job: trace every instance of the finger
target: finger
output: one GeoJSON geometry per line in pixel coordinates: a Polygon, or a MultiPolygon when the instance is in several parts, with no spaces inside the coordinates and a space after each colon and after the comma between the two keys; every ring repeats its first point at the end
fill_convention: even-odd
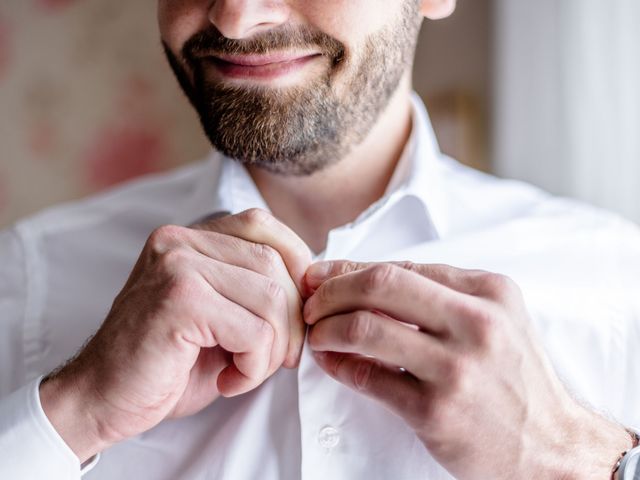
{"type": "Polygon", "coordinates": [[[372,359],[350,354],[330,352],[319,352],[314,355],[319,366],[332,377],[349,388],[382,402],[386,407],[401,417],[406,417],[410,406],[419,403],[415,400],[419,396],[422,387],[419,381],[410,374],[399,369],[386,366],[380,362],[372,359]]]}
{"type": "Polygon", "coordinates": [[[189,230],[184,242],[198,252],[208,257],[254,271],[268,277],[276,277],[283,282],[283,286],[291,286],[293,291],[299,294],[297,287],[290,275],[282,257],[276,249],[268,245],[257,243],[234,236],[216,232],[200,230],[189,230]]]}
{"type": "Polygon", "coordinates": [[[326,318],[312,327],[309,334],[309,344],[314,351],[326,351],[356,354],[373,357],[389,365],[404,368],[418,378],[427,381],[436,381],[442,378],[450,361],[450,354],[443,344],[437,339],[392,319],[367,311],[360,311],[326,318]]]}
{"type": "Polygon", "coordinates": [[[306,331],[301,312],[302,308],[301,295],[303,288],[303,276],[311,261],[311,252],[304,242],[290,229],[263,210],[251,209],[237,215],[218,218],[204,223],[198,226],[201,230],[223,234],[227,241],[224,241],[219,236],[214,238],[206,237],[196,244],[202,253],[216,258],[216,250],[236,265],[255,270],[267,276],[276,276],[288,292],[289,344],[284,366],[293,368],[298,365],[306,331]],[[229,238],[240,238],[253,246],[245,248],[230,244],[229,238]],[[278,268],[281,261],[284,268],[278,268]]]}
{"type": "Polygon", "coordinates": [[[223,369],[230,364],[232,360],[230,356],[222,347],[219,346],[210,348],[201,348],[198,358],[189,375],[189,382],[180,400],[173,410],[170,415],[171,418],[178,418],[195,414],[215,400],[220,394],[216,384],[218,376],[223,369]]]}
{"type": "MultiPolygon", "coordinates": [[[[182,324],[180,331],[180,338],[201,348],[211,348],[219,346],[233,355],[234,363],[224,370],[229,371],[223,377],[230,375],[230,380],[219,382],[220,392],[224,395],[242,393],[254,388],[264,381],[268,373],[275,335],[274,329],[271,324],[234,301],[228,299],[211,286],[209,282],[196,268],[188,269],[200,283],[199,285],[194,281],[189,282],[183,289],[188,296],[189,302],[186,308],[184,302],[174,302],[176,311],[168,313],[169,317],[179,319],[182,324]]],[[[189,261],[188,256],[184,261],[189,261]]]]}
{"type": "MultiPolygon", "coordinates": [[[[414,272],[433,281],[446,286],[451,289],[471,295],[476,294],[482,282],[482,278],[487,272],[476,270],[467,270],[440,264],[420,264],[407,261],[387,262],[404,269],[414,272]]],[[[318,262],[310,266],[305,275],[305,282],[307,291],[317,289],[325,280],[345,274],[367,269],[381,263],[377,262],[362,263],[345,260],[318,262]]]]}
{"type": "MultiPolygon", "coordinates": [[[[201,348],[211,348],[219,345],[227,351],[233,353],[250,352],[265,343],[271,348],[275,336],[274,329],[269,322],[233,301],[228,299],[211,287],[205,278],[199,277],[204,286],[200,289],[194,286],[193,290],[202,290],[202,294],[190,294],[190,304],[188,308],[181,306],[169,314],[183,322],[180,330],[182,339],[201,348]]],[[[265,360],[267,371],[271,350],[265,360]]]]}
{"type": "Polygon", "coordinates": [[[263,361],[264,367],[268,363],[265,361],[268,357],[271,346],[267,344],[260,349],[251,352],[235,353],[233,356],[233,363],[222,370],[217,380],[217,387],[222,396],[229,397],[236,396],[252,390],[262,384],[267,377],[266,369],[256,368],[256,360],[263,361]]]}
{"type": "MultiPolygon", "coordinates": [[[[227,396],[236,395],[251,390],[261,384],[267,378],[274,337],[273,327],[266,321],[234,302],[227,299],[210,287],[207,297],[208,301],[200,301],[196,298],[190,309],[193,320],[186,319],[193,328],[185,330],[184,336],[186,340],[202,347],[214,347],[218,345],[228,352],[233,353],[233,363],[225,368],[218,377],[217,385],[221,394],[227,396]],[[203,336],[209,336],[213,338],[212,342],[201,341],[203,336]],[[210,331],[210,335],[204,335],[201,331],[204,327],[210,331]],[[199,319],[206,319],[204,324],[199,319]]],[[[176,316],[185,313],[176,311],[176,316]]]]}
{"type": "Polygon", "coordinates": [[[304,318],[306,323],[312,325],[322,318],[357,310],[377,310],[400,321],[418,326],[424,330],[436,334],[443,334],[453,330],[458,319],[467,315],[475,299],[408,270],[389,264],[377,264],[368,268],[332,278],[324,282],[307,301],[304,308],[304,318]]]}
{"type": "Polygon", "coordinates": [[[289,342],[289,327],[287,317],[287,302],[286,293],[279,283],[274,280],[247,269],[241,268],[200,255],[202,260],[197,267],[205,279],[214,290],[231,302],[241,306],[259,318],[266,320],[273,328],[274,334],[273,345],[268,370],[270,374],[280,367],[285,359],[289,342]]]}
{"type": "Polygon", "coordinates": [[[266,211],[259,209],[250,209],[236,215],[232,215],[214,219],[198,225],[198,228],[233,236],[255,243],[268,245],[278,251],[282,257],[288,270],[300,293],[302,293],[302,280],[307,269],[311,262],[311,252],[303,240],[292,230],[266,211]]]}
{"type": "MultiPolygon", "coordinates": [[[[302,319],[302,301],[298,290],[289,273],[283,260],[278,251],[267,245],[255,243],[233,236],[216,232],[177,227],[165,228],[165,237],[169,236],[178,237],[177,242],[182,246],[187,245],[191,248],[205,257],[261,274],[275,280],[284,288],[287,298],[287,310],[283,316],[289,328],[287,350],[283,365],[290,368],[297,366],[305,335],[305,325],[302,319]]],[[[246,297],[246,289],[243,285],[239,292],[246,297]]]]}
{"type": "Polygon", "coordinates": [[[270,344],[267,342],[257,346],[255,350],[248,352],[233,353],[233,363],[222,370],[217,380],[217,387],[221,394],[226,397],[230,397],[242,394],[252,390],[264,382],[268,376],[266,368],[268,364],[268,358],[271,348],[270,344]],[[263,362],[260,366],[256,362],[263,362]]]}
{"type": "MultiPolygon", "coordinates": [[[[288,271],[279,253],[271,247],[242,240],[235,237],[209,232],[197,232],[204,237],[198,246],[200,250],[212,257],[261,274],[278,282],[285,291],[287,308],[282,317],[286,322],[288,330],[288,338],[287,351],[283,363],[285,367],[294,368],[298,364],[306,329],[302,316],[302,302],[299,292],[288,271]],[[208,236],[214,236],[217,238],[205,238],[208,236]]],[[[239,290],[246,296],[246,289],[239,290]]]]}

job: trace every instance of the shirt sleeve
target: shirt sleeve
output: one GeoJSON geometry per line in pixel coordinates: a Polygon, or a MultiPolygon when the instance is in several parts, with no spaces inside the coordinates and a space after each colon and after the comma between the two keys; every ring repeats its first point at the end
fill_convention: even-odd
{"type": "Polygon", "coordinates": [[[77,457],[55,430],[49,421],[40,404],[39,395],[40,378],[0,400],[0,450],[1,454],[0,469],[0,478],[17,479],[46,478],[52,480],[61,480],[80,479],[81,475],[90,470],[97,461],[97,456],[82,469],[77,457]]]}
{"type": "Polygon", "coordinates": [[[54,480],[78,479],[96,463],[97,457],[82,469],[77,457],[52,426],[42,408],[39,395],[40,378],[29,383],[25,380],[23,342],[23,326],[27,297],[27,275],[25,267],[24,254],[19,235],[15,230],[0,232],[0,457],[0,479],[29,479],[44,478],[54,480]]]}

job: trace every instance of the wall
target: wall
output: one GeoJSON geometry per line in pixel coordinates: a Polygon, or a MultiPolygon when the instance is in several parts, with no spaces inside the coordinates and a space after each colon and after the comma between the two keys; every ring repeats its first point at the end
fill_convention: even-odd
{"type": "Polygon", "coordinates": [[[617,0],[609,2],[574,0],[496,0],[495,133],[493,143],[496,170],[502,175],[529,181],[553,193],[573,197],[615,211],[636,222],[640,222],[640,91],[640,56],[637,51],[640,40],[640,3],[636,0],[617,0]]]}
{"type": "Polygon", "coordinates": [[[159,46],[155,14],[155,1],[147,0],[130,2],[95,0],[3,0],[0,6],[0,225],[53,203],[80,197],[141,174],[161,170],[201,156],[207,151],[207,144],[199,128],[196,117],[178,90],[159,46]]]}
{"type": "Polygon", "coordinates": [[[490,159],[488,137],[490,133],[491,116],[492,66],[492,28],[493,0],[458,0],[457,9],[451,17],[443,20],[425,22],[421,35],[416,60],[414,84],[416,89],[426,101],[443,151],[465,163],[484,170],[490,170],[492,166],[490,159]]]}

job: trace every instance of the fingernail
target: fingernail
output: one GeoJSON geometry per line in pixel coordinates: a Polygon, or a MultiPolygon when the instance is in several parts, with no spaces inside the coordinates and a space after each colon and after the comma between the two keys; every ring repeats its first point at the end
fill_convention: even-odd
{"type": "Polygon", "coordinates": [[[314,282],[319,283],[326,279],[329,275],[332,266],[332,262],[317,262],[309,267],[306,274],[308,279],[314,282]]]}

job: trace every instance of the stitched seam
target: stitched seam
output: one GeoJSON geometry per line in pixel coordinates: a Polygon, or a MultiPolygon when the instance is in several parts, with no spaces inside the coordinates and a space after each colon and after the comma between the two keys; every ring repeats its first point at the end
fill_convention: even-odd
{"type": "Polygon", "coordinates": [[[44,350],[42,318],[42,303],[45,293],[44,289],[46,273],[41,267],[37,246],[36,235],[32,230],[33,226],[25,222],[16,225],[16,231],[19,237],[23,251],[25,279],[25,296],[22,327],[25,376],[25,381],[30,381],[38,377],[43,372],[39,372],[38,363],[44,354],[44,350]]]}

